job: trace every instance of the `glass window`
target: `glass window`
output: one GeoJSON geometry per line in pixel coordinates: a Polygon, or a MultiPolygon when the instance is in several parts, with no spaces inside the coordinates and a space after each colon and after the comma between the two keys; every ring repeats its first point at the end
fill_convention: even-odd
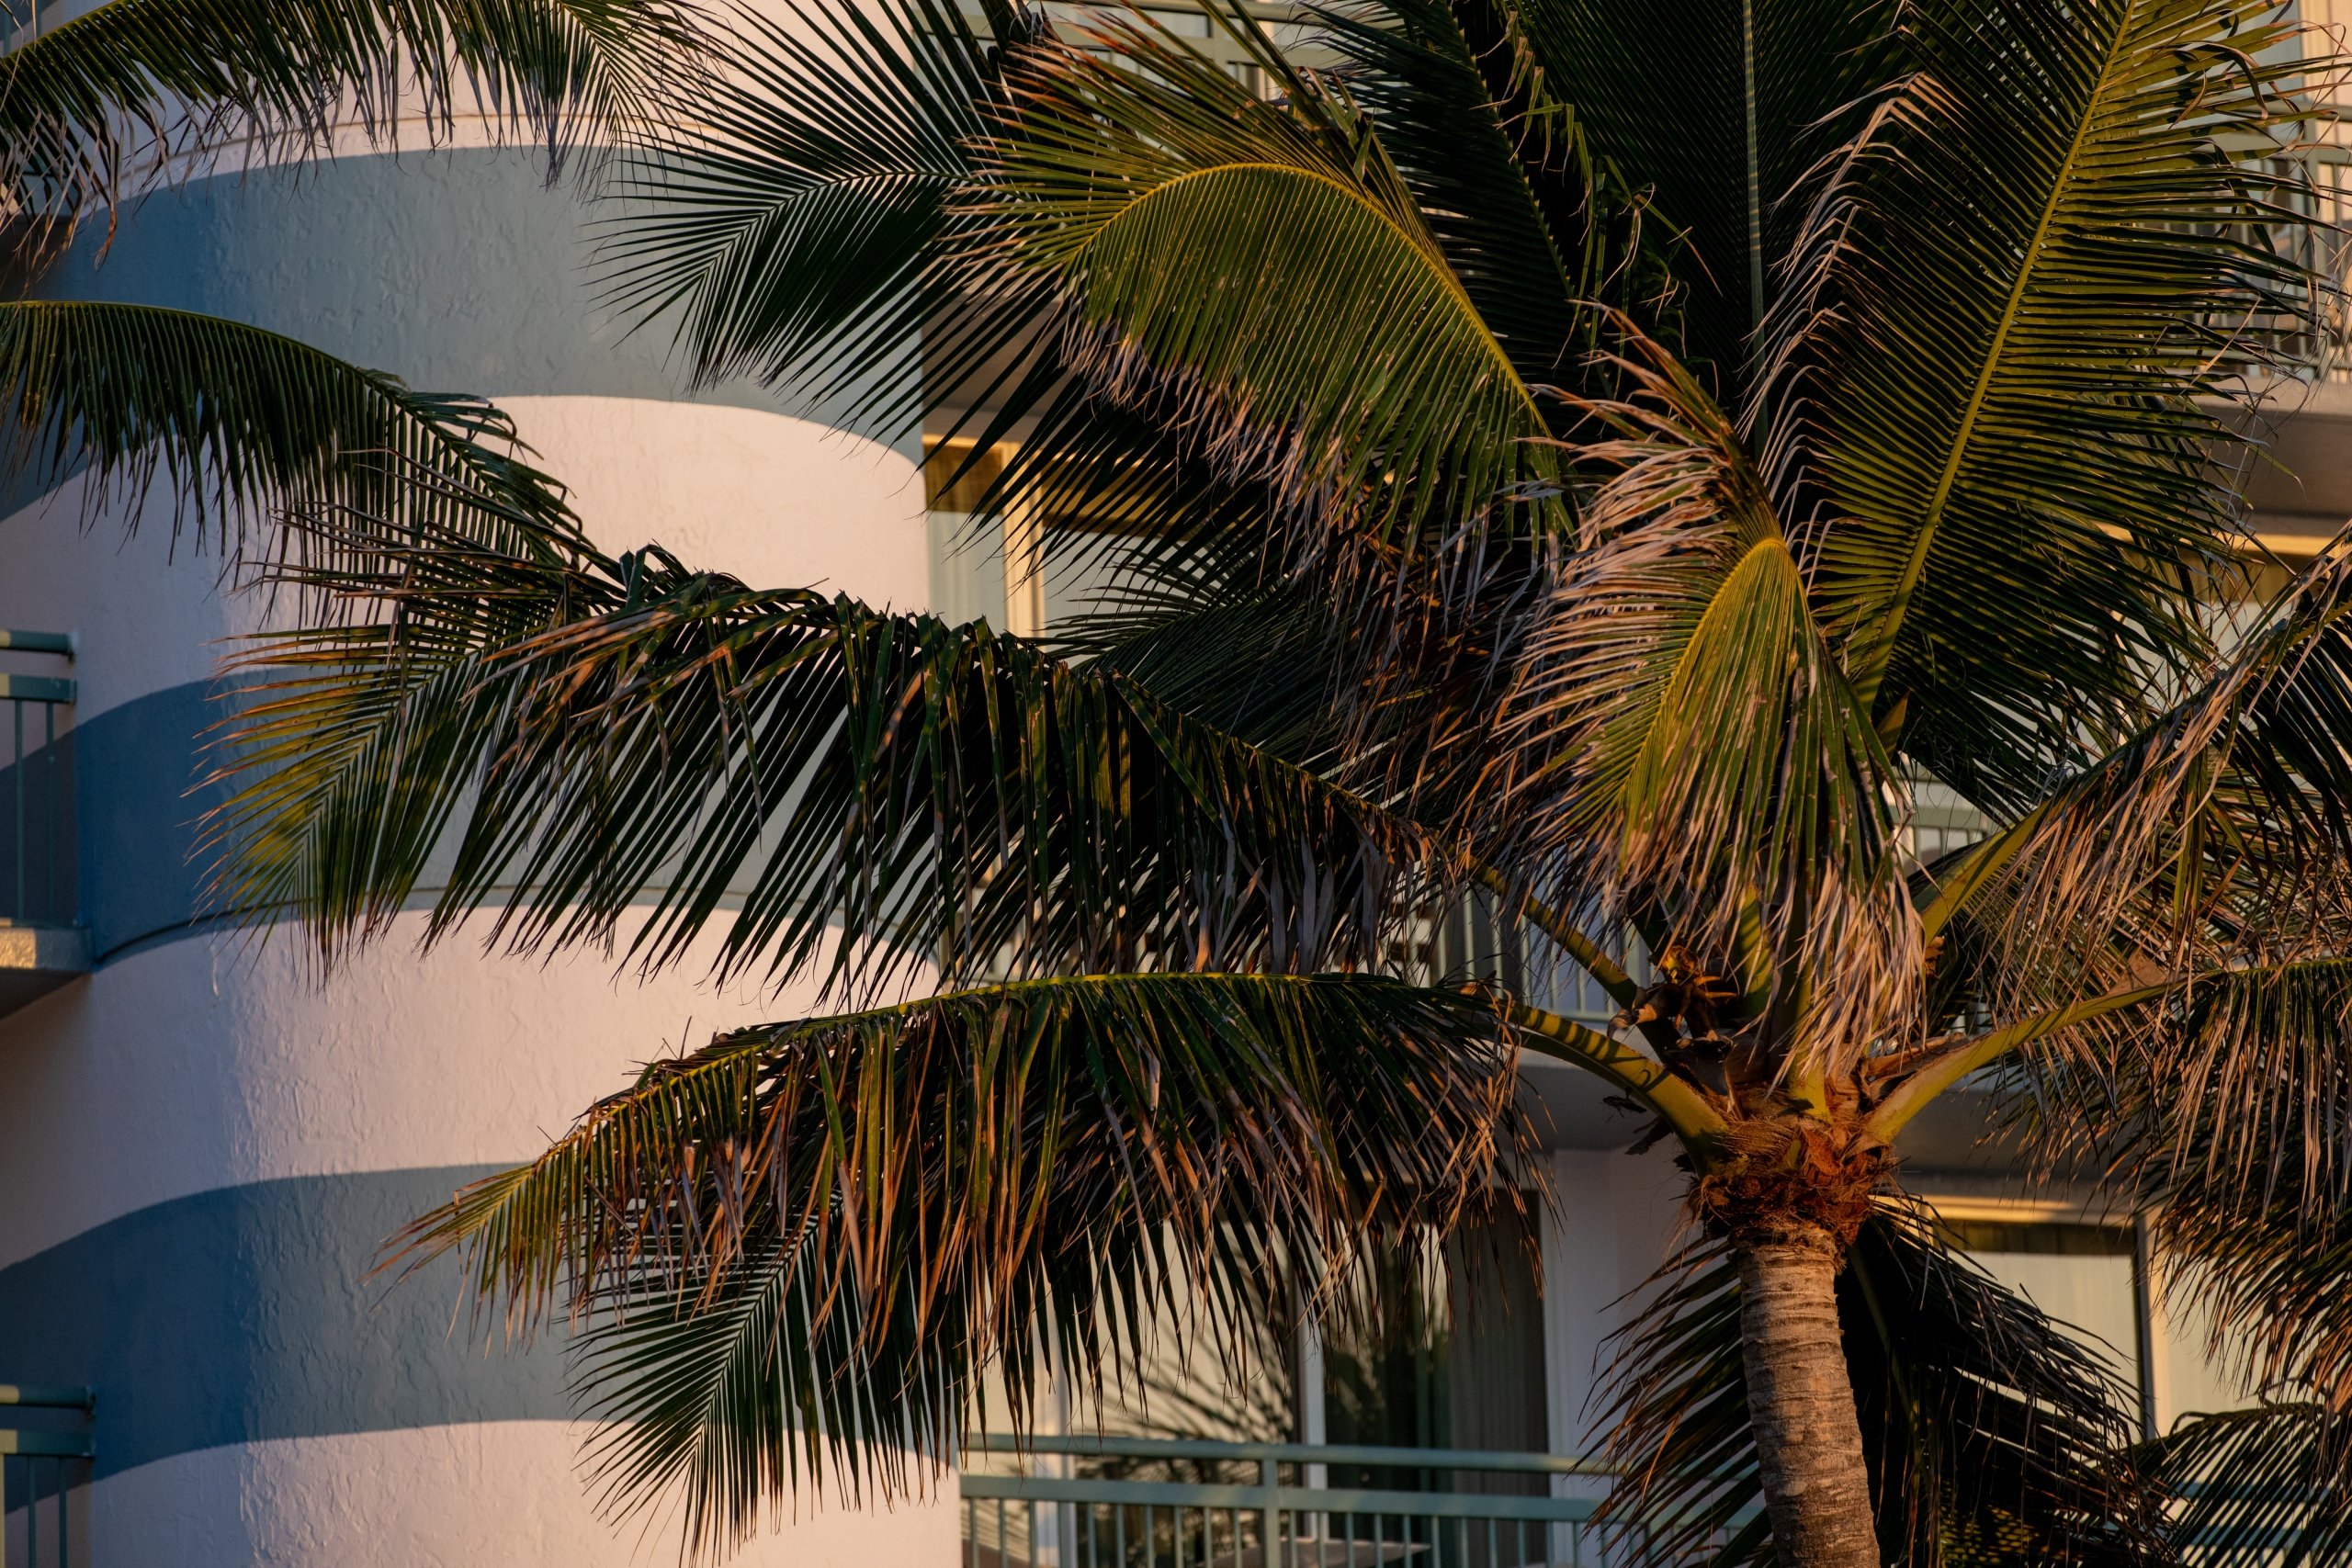
{"type": "Polygon", "coordinates": [[[1945,1222],[1959,1246],[1996,1280],[2020,1292],[2107,1362],[2127,1387],[2138,1387],[2138,1326],[2134,1291],[2132,1233],[2126,1227],[2075,1223],[2010,1223],[1972,1219],[1945,1222]]]}
{"type": "Polygon", "coordinates": [[[2165,1431],[2185,1414],[2234,1408],[2252,1402],[2242,1380],[2211,1348],[2209,1316],[2193,1301],[2194,1292],[2176,1286],[2169,1301],[2139,1292],[2133,1231],[2128,1224],[2000,1216],[1997,1205],[1965,1204],[1962,1218],[1947,1213],[1943,1222],[1953,1242],[1995,1278],[2027,1297],[2100,1357],[2134,1394],[2144,1429],[2165,1431]],[[2147,1376],[2141,1375],[2143,1352],[2148,1358],[2147,1376]]]}

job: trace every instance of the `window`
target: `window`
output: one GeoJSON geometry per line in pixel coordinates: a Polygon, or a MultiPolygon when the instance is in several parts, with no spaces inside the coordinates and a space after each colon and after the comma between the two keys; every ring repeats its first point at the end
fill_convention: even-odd
{"type": "Polygon", "coordinates": [[[2162,1432],[2185,1414],[2238,1407],[2251,1400],[2224,1361],[2210,1354],[2207,1319],[2177,1288],[2168,1305],[2153,1288],[2132,1224],[2085,1213],[2070,1204],[1932,1198],[1950,1239],[1996,1279],[2024,1295],[2096,1353],[2136,1395],[2143,1431],[2162,1432]]]}

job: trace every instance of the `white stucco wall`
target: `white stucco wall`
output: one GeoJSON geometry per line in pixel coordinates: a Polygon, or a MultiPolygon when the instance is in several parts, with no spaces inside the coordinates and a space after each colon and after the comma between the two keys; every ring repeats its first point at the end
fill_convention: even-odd
{"type": "MultiPolygon", "coordinates": [[[[480,1393],[447,1363],[469,1349],[452,1275],[396,1286],[368,1278],[385,1215],[447,1174],[526,1159],[642,1062],[742,1022],[793,1015],[809,1004],[805,991],[718,993],[693,965],[643,986],[595,954],[544,963],[487,955],[464,938],[419,958],[415,916],[323,984],[282,930],[266,945],[216,928],[160,930],[114,953],[87,977],[0,1022],[0,1379],[100,1382],[98,1480],[75,1495],[86,1560],[102,1567],[603,1562],[670,1558],[676,1538],[597,1518],[576,1460],[579,1432],[549,1411],[547,1366],[528,1375],[480,1355],[480,1393]],[[35,1364],[47,1346],[85,1346],[81,1360],[141,1369],[128,1387],[74,1365],[35,1364]],[[432,1418],[436,1399],[477,1406],[432,1418]]],[[[534,343],[481,363],[515,364],[519,379],[460,383],[515,414],[539,464],[572,484],[577,508],[601,545],[660,543],[760,586],[813,586],[918,611],[927,601],[927,537],[913,442],[885,443],[734,401],[566,389],[567,364],[595,369],[597,343],[558,351],[534,343]]],[[[86,730],[208,679],[225,639],[252,629],[266,607],[218,592],[219,556],[169,542],[168,510],[152,504],[136,537],[118,519],[85,532],[77,486],[3,522],[9,570],[0,574],[0,625],[79,637],[76,724],[86,730]]],[[[818,1509],[748,1548],[746,1564],[939,1563],[956,1559],[954,1479],[895,1508],[818,1509]]],[[[431,299],[362,287],[304,315],[305,279],[341,276],[294,259],[278,269],[289,316],[271,322],[266,288],[239,297],[272,323],[315,337],[347,330],[395,372],[403,335],[433,333],[431,299]]],[[[157,759],[132,798],[116,798],[105,779],[85,777],[85,833],[119,827],[121,813],[183,820],[186,755],[157,759]]],[[[489,246],[484,271],[560,272],[576,257],[532,254],[527,237],[489,246]]],[[[290,254],[349,241],[336,232],[244,235],[290,254]]],[[[159,885],[185,874],[178,866],[115,866],[115,874],[159,885]]],[[[333,216],[334,165],[309,175],[333,216]]],[[[407,156],[445,190],[459,175],[407,156]]],[[[486,321],[496,300],[458,303],[486,321]]]]}

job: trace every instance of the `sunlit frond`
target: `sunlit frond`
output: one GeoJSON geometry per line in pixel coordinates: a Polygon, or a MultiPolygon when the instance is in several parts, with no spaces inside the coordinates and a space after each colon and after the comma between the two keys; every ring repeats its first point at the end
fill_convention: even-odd
{"type": "Polygon", "coordinates": [[[2021,811],[2051,774],[2115,743],[2168,699],[2166,674],[2208,653],[2190,594],[2228,579],[2244,523],[2216,455],[2233,437],[2222,400],[2278,356],[2317,288],[2300,232],[2317,221],[2289,149],[2309,121],[2293,27],[2269,0],[2106,0],[2087,6],[1959,0],[1905,10],[1897,41],[1907,72],[1874,107],[1869,131],[1840,153],[1788,263],[1789,284],[1766,331],[1774,378],[1749,423],[1769,434],[1775,489],[1795,528],[1818,529],[1816,595],[1874,717],[1900,717],[1901,748],[1982,807],[2021,811]]]}
{"type": "Polygon", "coordinates": [[[1032,50],[1015,59],[984,166],[995,218],[1018,265],[1052,279],[1069,303],[1064,350],[1072,367],[1098,389],[1189,432],[1196,446],[1240,473],[1266,479],[1315,525],[1329,510],[1366,511],[1408,545],[1426,529],[1448,538],[1553,468],[1543,411],[1472,300],[1361,111],[1337,90],[1300,78],[1284,106],[1262,101],[1180,39],[1108,23],[1097,35],[1108,59],[1069,44],[1032,50]],[[1317,352],[1332,342],[1351,345],[1345,356],[1317,352]]]}
{"type": "Polygon", "coordinates": [[[2352,859],[2352,762],[2338,738],[2352,731],[2352,563],[2324,558],[2290,582],[2248,624],[2226,656],[2181,672],[2186,689],[2112,750],[2053,787],[2029,815],[1948,866],[1928,919],[1939,931],[1958,918],[1978,995],[2016,1013],[2171,976],[2184,976],[2325,953],[2338,935],[2352,859]]]}
{"type": "Polygon", "coordinates": [[[1674,940],[1701,950],[1730,951],[1742,919],[1761,916],[1780,973],[1763,978],[1790,1023],[1803,1011],[1804,1038],[1854,1045],[1906,1018],[1916,1003],[1917,934],[1894,858],[1894,770],[1812,615],[1801,568],[1728,423],[1678,365],[1650,358],[1625,363],[1645,400],[1602,409],[1626,434],[1589,454],[1622,466],[1583,511],[1588,548],[1560,569],[1549,612],[1535,630],[1510,721],[1530,762],[1495,807],[1516,819],[1513,848],[1550,871],[1560,903],[1597,898],[1622,914],[1642,902],[1672,910],[1674,940]]]}
{"type": "Polygon", "coordinates": [[[1600,317],[1585,303],[1601,295],[1609,283],[1611,193],[1597,187],[1595,172],[1570,118],[1512,64],[1507,34],[1510,17],[1484,4],[1453,6],[1440,0],[1377,0],[1323,16],[1327,41],[1349,62],[1351,89],[1372,118],[1381,145],[1417,196],[1425,221],[1480,315],[1528,383],[1575,383],[1583,374],[1578,362],[1594,344],[1600,317]],[[1541,116],[1562,123],[1527,124],[1541,116]]]}
{"type": "Polygon", "coordinates": [[[994,1357],[1019,1408],[1053,1348],[1072,1367],[1138,1369],[1123,1328],[1185,1287],[1242,1330],[1306,1308],[1365,1247],[1520,1200],[1494,1179],[1532,1154],[1514,1129],[1512,1061],[1487,1001],[1372,976],[1091,976],[989,987],[875,1011],[723,1035],[695,1055],[654,1065],[530,1165],[469,1187],[404,1237],[411,1258],[463,1252],[472,1287],[528,1325],[553,1306],[608,1319],[588,1350],[601,1413],[616,1423],[599,1442],[603,1472],[621,1503],[650,1503],[683,1484],[694,1544],[718,1549],[746,1534],[795,1480],[842,1486],[951,1456],[977,1365],[994,1357]]]}

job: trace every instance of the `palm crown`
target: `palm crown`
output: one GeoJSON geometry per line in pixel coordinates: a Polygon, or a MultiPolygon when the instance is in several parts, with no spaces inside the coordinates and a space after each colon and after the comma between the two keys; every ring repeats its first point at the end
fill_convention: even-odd
{"type": "MultiPolygon", "coordinates": [[[[659,966],[715,929],[728,972],[823,976],[842,1011],[721,1038],[595,1106],[549,1153],[418,1223],[412,1250],[470,1249],[476,1283],[527,1320],[559,1300],[590,1312],[610,1472],[626,1494],[687,1478],[695,1532],[723,1542],[807,1468],[903,1483],[903,1457],[952,1451],[976,1367],[999,1360],[1018,1402],[1050,1345],[1080,1367],[1133,1356],[1140,1314],[1196,1291],[1234,1321],[1338,1309],[1351,1266],[1519,1196],[1534,1132],[1511,1087],[1514,1048],[1590,1068],[1679,1140],[1703,1241],[1622,1374],[1619,1446],[1653,1477],[1615,1504],[1704,1538],[1760,1492],[1770,1511],[1727,1549],[1812,1564],[2018,1550],[2038,1561],[2160,1551],[2146,1476],[2330,1463],[2351,1342],[2336,1313],[2257,1340],[2262,1370],[2315,1395],[2125,1462],[2090,1364],[1904,1217],[1893,1141],[1919,1107],[1972,1073],[1996,1071],[2052,1157],[2105,1162],[2237,1327],[2330,1297],[2341,1240],[2347,653],[2332,558],[2259,598],[2227,454],[2330,296],[2304,164],[2321,77],[2275,8],[2241,0],[1709,4],[1667,26],[1623,5],[1377,0],[1317,12],[1287,54],[1243,11],[1215,13],[1254,68],[1245,82],[1139,17],[1057,31],[1034,12],[900,3],[732,24],[724,72],[665,79],[667,133],[626,165],[607,275],[622,305],[673,319],[695,367],[945,425],[943,453],[1013,449],[977,511],[1056,523],[1058,551],[1116,569],[1098,609],[1047,642],[698,573],[659,549],[600,551],[529,469],[407,456],[331,494],[265,467],[254,493],[293,502],[268,576],[318,612],[248,654],[264,682],[222,764],[243,784],[215,826],[236,904],[301,911],[330,958],[432,882],[436,932],[485,908],[517,949],[612,940],[659,966]],[[1604,1033],[1500,987],[1399,961],[1431,912],[1476,889],[1591,976],[1623,1011],[1604,1033]],[[1912,800],[1931,784],[1986,816],[1986,840],[1923,865],[1905,847],[1912,800]]],[[[254,443],[145,412],[88,428],[127,455],[159,434],[220,455],[254,443]]]]}

